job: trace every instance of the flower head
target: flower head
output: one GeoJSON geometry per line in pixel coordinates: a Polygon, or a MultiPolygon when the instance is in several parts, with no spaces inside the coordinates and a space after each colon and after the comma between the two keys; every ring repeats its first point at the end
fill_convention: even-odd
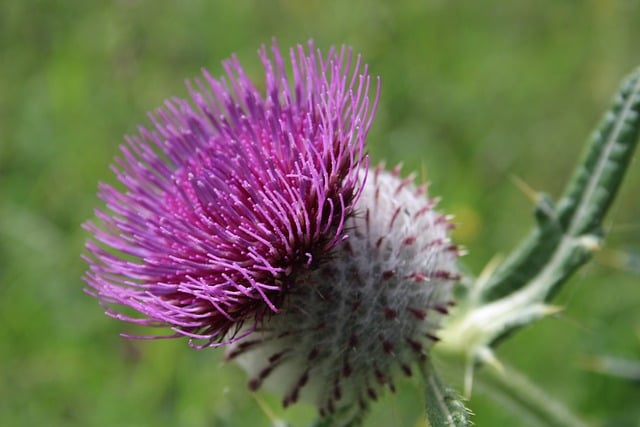
{"type": "Polygon", "coordinates": [[[452,224],[434,209],[436,202],[425,197],[426,187],[416,187],[411,177],[401,180],[398,169],[388,172],[382,166],[369,173],[365,142],[377,100],[369,101],[370,82],[366,67],[345,48],[322,56],[310,43],[307,50],[300,47],[290,50],[291,76],[277,47],[260,51],[266,79],[264,95],[252,84],[235,57],[224,63],[226,77],[217,81],[206,72],[189,87],[191,102],[175,98],[151,116],[153,129],[141,128],[138,136],[127,138],[114,168],[123,190],[101,183],[99,194],[108,209],[95,212],[102,225],[90,222],[85,226],[94,236],[87,242],[89,270],[85,277],[92,295],[100,299],[111,316],[144,325],[170,327],[176,336],[188,336],[196,348],[228,343],[227,359],[237,360],[252,375],[248,385],[254,390],[264,385],[281,390],[285,406],[302,399],[313,401],[324,415],[343,407],[364,406],[385,388],[394,389],[393,378],[397,370],[409,375],[413,362],[423,360],[436,335],[440,320],[452,303],[451,287],[459,279],[455,264],[459,251],[447,236],[452,224]],[[140,313],[136,318],[117,310],[122,305],[140,313]]]}
{"type": "Polygon", "coordinates": [[[270,58],[266,47],[258,52],[265,70],[265,95],[250,81],[235,56],[223,64],[227,76],[217,80],[204,70],[203,77],[188,85],[191,101],[174,98],[151,116],[152,129],[141,127],[138,135],[127,138],[113,168],[122,188],[101,183],[98,196],[106,203],[106,210],[96,210],[97,221],[84,224],[94,237],[87,242],[89,270],[85,277],[92,294],[104,303],[110,316],[148,326],[170,327],[176,336],[190,337],[194,346],[211,346],[237,339],[240,328],[250,333],[267,314],[280,312],[288,293],[304,285],[297,281],[303,271],[315,266],[347,237],[346,223],[361,192],[368,165],[364,142],[376,107],[369,97],[371,79],[358,56],[354,59],[349,49],[332,50],[324,57],[310,42],[306,51],[302,46],[290,50],[291,74],[286,71],[285,61],[274,43],[270,58]],[[139,317],[122,313],[117,306],[130,307],[139,313],[139,317]]]}

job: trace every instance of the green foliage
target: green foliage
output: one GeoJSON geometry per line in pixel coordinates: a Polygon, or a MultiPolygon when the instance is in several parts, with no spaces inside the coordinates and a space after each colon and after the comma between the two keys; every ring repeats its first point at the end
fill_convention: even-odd
{"type": "Polygon", "coordinates": [[[640,131],[640,71],[636,71],[627,80],[616,95],[611,109],[605,114],[587,146],[584,158],[577,167],[572,178],[556,208],[547,196],[542,195],[536,206],[537,225],[531,235],[496,271],[485,286],[480,299],[484,301],[492,301],[522,287],[528,282],[548,277],[548,284],[540,297],[540,303],[549,300],[557,291],[560,285],[598,249],[602,238],[604,217],[614,199],[633,156],[640,131]]]}
{"type": "MultiPolygon", "coordinates": [[[[313,37],[321,48],[345,42],[354,45],[382,78],[382,99],[370,139],[372,161],[405,162],[405,171],[421,170],[432,183],[431,193],[443,196],[442,209],[457,214],[457,241],[470,249],[465,261],[475,272],[498,251],[513,247],[530,224],[529,203],[508,179],[514,173],[532,187],[558,194],[577,160],[584,139],[623,74],[640,62],[636,43],[640,36],[640,5],[637,1],[543,2],[453,2],[436,0],[366,1],[258,1],[210,2],[199,0],[181,2],[129,0],[109,1],[0,1],[0,343],[0,426],[99,426],[270,426],[271,420],[246,390],[244,375],[237,368],[221,363],[220,350],[192,351],[181,341],[131,342],[117,336],[125,326],[104,316],[95,301],[82,293],[84,264],[79,258],[85,236],[78,225],[93,214],[97,180],[115,181],[107,167],[125,133],[135,133],[137,123],[146,123],[145,114],[171,95],[185,96],[183,80],[207,66],[215,76],[221,74],[220,60],[236,52],[253,75],[259,75],[258,46],[276,36],[282,48],[313,37]]],[[[640,417],[639,390],[628,383],[582,369],[585,358],[605,354],[632,359],[640,357],[638,267],[622,261],[640,250],[640,173],[634,163],[604,227],[609,231],[606,245],[583,274],[569,282],[556,301],[567,309],[560,319],[549,319],[505,341],[498,354],[585,417],[618,426],[633,425],[640,417]]],[[[420,426],[424,422],[419,383],[409,380],[373,407],[363,426],[420,426]]],[[[470,403],[476,425],[523,425],[499,404],[476,393],[470,403]]],[[[315,416],[314,408],[299,405],[282,412],[276,399],[260,394],[277,418],[284,418],[293,425],[308,425],[315,416]]]]}

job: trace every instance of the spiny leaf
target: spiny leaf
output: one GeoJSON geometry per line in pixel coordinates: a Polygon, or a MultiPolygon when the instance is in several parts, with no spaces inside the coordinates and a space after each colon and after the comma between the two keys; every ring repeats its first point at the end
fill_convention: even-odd
{"type": "Polygon", "coordinates": [[[536,208],[537,225],[527,238],[497,270],[485,287],[484,301],[493,301],[523,287],[537,276],[553,261],[557,267],[555,272],[554,283],[550,285],[544,299],[550,299],[573,271],[589,259],[591,253],[588,246],[577,244],[568,249],[569,239],[579,239],[583,236],[602,237],[601,223],[615,197],[634,152],[640,131],[640,68],[625,81],[613,101],[613,105],[605,115],[588,143],[586,151],[556,207],[547,196],[542,197],[536,208]],[[557,259],[560,249],[564,259],[557,259]]]}

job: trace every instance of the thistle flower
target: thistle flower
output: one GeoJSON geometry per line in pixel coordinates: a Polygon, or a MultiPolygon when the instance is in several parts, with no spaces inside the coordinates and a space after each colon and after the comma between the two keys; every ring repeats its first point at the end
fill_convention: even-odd
{"type": "Polygon", "coordinates": [[[95,238],[87,242],[89,270],[85,277],[90,293],[106,305],[109,316],[148,326],[170,327],[176,336],[187,336],[195,347],[213,346],[238,339],[237,330],[250,320],[250,332],[268,313],[278,313],[288,291],[299,286],[293,279],[299,269],[315,265],[348,235],[344,225],[362,188],[359,172],[368,168],[364,142],[376,107],[369,97],[371,79],[364,64],[346,48],[331,50],[324,58],[310,41],[307,52],[302,46],[289,50],[293,79],[286,74],[284,60],[274,42],[271,60],[265,47],[258,52],[265,70],[266,90],[264,97],[246,75],[236,56],[223,63],[227,78],[217,80],[204,70],[203,77],[188,85],[191,101],[174,98],[150,117],[153,129],[141,127],[137,136],[128,137],[113,169],[124,190],[100,183],[99,194],[108,209],[95,211],[103,226],[90,222],[84,226],[95,238]],[[138,318],[118,311],[116,306],[127,306],[142,314],[138,318]]]}
{"type": "Polygon", "coordinates": [[[89,270],[85,278],[92,294],[106,306],[109,316],[148,326],[171,327],[174,336],[187,336],[195,348],[228,344],[227,357],[242,364],[251,375],[249,387],[254,390],[264,385],[281,390],[285,406],[302,399],[316,403],[322,415],[358,403],[363,408],[385,388],[394,389],[393,378],[398,370],[410,376],[413,362],[423,360],[435,336],[440,320],[452,304],[451,288],[458,279],[455,262],[460,250],[448,239],[449,219],[435,211],[436,200],[426,198],[426,187],[415,187],[412,177],[401,179],[399,167],[389,172],[382,165],[370,173],[365,140],[378,99],[369,100],[371,80],[366,68],[346,47],[323,56],[309,43],[307,52],[300,46],[290,51],[292,78],[288,76],[281,54],[274,44],[271,60],[265,48],[259,51],[267,79],[264,97],[246,76],[235,56],[224,64],[226,79],[216,80],[206,72],[189,87],[191,102],[175,98],[151,116],[153,129],[140,128],[139,135],[127,139],[114,170],[125,190],[101,183],[99,193],[108,209],[95,211],[101,225],[89,221],[85,227],[95,236],[87,242],[89,270]],[[139,312],[138,318],[119,311],[120,305],[139,312]]]}

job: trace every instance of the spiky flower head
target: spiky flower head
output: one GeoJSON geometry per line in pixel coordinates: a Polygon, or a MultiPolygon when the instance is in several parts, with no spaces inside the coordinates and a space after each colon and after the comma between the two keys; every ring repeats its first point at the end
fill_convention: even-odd
{"type": "Polygon", "coordinates": [[[112,317],[149,326],[171,327],[175,336],[189,336],[193,346],[210,346],[238,339],[237,331],[248,322],[250,332],[267,313],[278,313],[288,291],[300,285],[293,280],[298,270],[315,264],[348,236],[344,226],[362,189],[359,172],[368,168],[364,142],[376,107],[369,99],[370,78],[358,55],[354,60],[350,49],[330,50],[325,58],[310,42],[306,51],[302,46],[290,50],[291,74],[286,72],[285,61],[274,42],[270,57],[265,46],[258,52],[265,70],[265,95],[251,82],[235,56],[223,63],[227,76],[216,80],[208,72],[188,85],[191,101],[175,98],[151,115],[152,129],[141,127],[138,135],[127,138],[113,168],[123,188],[100,183],[99,194],[108,209],[95,211],[101,225],[90,222],[84,226],[95,238],[87,242],[89,270],[85,277],[90,293],[102,301],[112,317]],[[118,306],[131,307],[142,316],[124,315],[118,306]]]}
{"type": "Polygon", "coordinates": [[[249,80],[235,57],[224,63],[226,77],[218,80],[206,73],[189,86],[191,101],[173,99],[151,117],[153,129],[141,128],[138,136],[128,137],[114,168],[122,189],[101,183],[99,194],[108,208],[95,212],[101,224],[90,222],[85,227],[95,236],[87,242],[89,270],[85,278],[93,295],[102,301],[111,316],[144,325],[170,327],[174,336],[187,336],[196,348],[228,343],[227,358],[237,360],[252,375],[248,385],[254,390],[264,385],[280,390],[285,406],[302,399],[314,402],[323,415],[355,404],[364,407],[385,388],[394,389],[393,378],[397,371],[410,375],[413,363],[424,359],[441,319],[452,303],[451,288],[458,278],[455,262],[459,252],[448,236],[450,220],[434,210],[436,202],[426,197],[426,187],[415,187],[412,177],[401,179],[398,168],[387,172],[383,166],[369,172],[365,141],[377,100],[369,98],[371,80],[364,65],[346,47],[323,56],[309,43],[308,51],[300,46],[290,51],[290,74],[277,47],[260,50],[266,81],[264,96],[249,80]],[[120,305],[138,311],[139,317],[121,313],[120,305]]]}

